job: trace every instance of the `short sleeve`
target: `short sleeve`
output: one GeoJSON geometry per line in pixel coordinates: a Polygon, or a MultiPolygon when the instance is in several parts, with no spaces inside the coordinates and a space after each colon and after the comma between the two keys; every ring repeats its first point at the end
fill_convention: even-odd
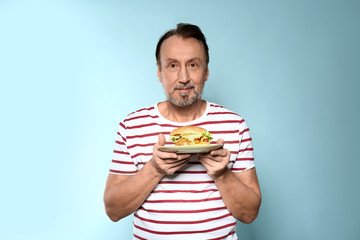
{"type": "Polygon", "coordinates": [[[128,175],[132,175],[136,173],[137,172],[137,168],[132,159],[128,151],[126,141],[126,130],[125,126],[123,122],[121,122],[118,127],[117,135],[113,154],[113,158],[111,162],[110,169],[110,173],[117,174],[128,175]]]}
{"type": "Polygon", "coordinates": [[[240,122],[239,135],[240,139],[239,144],[239,151],[237,155],[236,159],[231,169],[232,171],[237,172],[241,172],[252,168],[255,167],[254,158],[253,146],[249,128],[246,122],[244,120],[240,122]]]}

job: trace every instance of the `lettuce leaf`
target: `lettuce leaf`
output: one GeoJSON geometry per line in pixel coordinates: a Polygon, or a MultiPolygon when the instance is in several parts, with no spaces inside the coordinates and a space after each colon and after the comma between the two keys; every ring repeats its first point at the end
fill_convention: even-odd
{"type": "Polygon", "coordinates": [[[202,133],[202,136],[205,136],[210,142],[213,138],[212,137],[212,134],[210,132],[206,131],[202,133]]]}

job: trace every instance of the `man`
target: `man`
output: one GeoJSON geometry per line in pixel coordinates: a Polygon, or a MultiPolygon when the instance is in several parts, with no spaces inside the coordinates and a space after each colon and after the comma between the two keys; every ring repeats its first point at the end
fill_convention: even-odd
{"type": "Polygon", "coordinates": [[[251,137],[245,121],[237,114],[219,105],[205,101],[201,97],[202,90],[209,75],[208,63],[209,59],[208,48],[204,35],[197,26],[188,24],[178,24],[176,29],[170,30],[161,37],[156,50],[157,74],[168,100],[132,113],[120,123],[112,163],[105,190],[104,197],[106,212],[112,221],[117,221],[135,212],[134,219],[134,239],[237,239],[235,232],[237,219],[245,223],[251,223],[257,216],[261,201],[261,195],[255,169],[251,137]],[[157,148],[166,144],[170,132],[177,127],[190,125],[200,126],[212,133],[216,144],[224,144],[223,148],[200,154],[181,154],[162,151],[157,148]]]}

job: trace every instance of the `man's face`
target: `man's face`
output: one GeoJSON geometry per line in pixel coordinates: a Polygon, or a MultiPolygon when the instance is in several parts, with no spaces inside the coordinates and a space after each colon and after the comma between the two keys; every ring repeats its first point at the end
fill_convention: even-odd
{"type": "Polygon", "coordinates": [[[169,102],[179,107],[186,107],[195,103],[201,99],[201,95],[204,84],[208,78],[209,72],[206,65],[204,49],[200,41],[199,41],[194,38],[184,38],[177,36],[172,36],[164,41],[160,50],[160,62],[161,66],[158,65],[158,73],[159,80],[162,84],[166,95],[169,102]]]}

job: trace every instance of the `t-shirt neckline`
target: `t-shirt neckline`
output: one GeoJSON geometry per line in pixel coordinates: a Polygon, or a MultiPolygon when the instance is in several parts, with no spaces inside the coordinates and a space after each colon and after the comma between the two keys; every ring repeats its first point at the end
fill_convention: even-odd
{"type": "Polygon", "coordinates": [[[154,106],[155,111],[161,121],[169,124],[181,126],[186,126],[195,124],[201,122],[208,114],[210,108],[210,104],[208,101],[204,100],[206,103],[206,108],[203,114],[198,118],[192,121],[186,122],[178,122],[172,121],[164,117],[160,112],[158,108],[158,104],[160,103],[155,103],[154,106]]]}

